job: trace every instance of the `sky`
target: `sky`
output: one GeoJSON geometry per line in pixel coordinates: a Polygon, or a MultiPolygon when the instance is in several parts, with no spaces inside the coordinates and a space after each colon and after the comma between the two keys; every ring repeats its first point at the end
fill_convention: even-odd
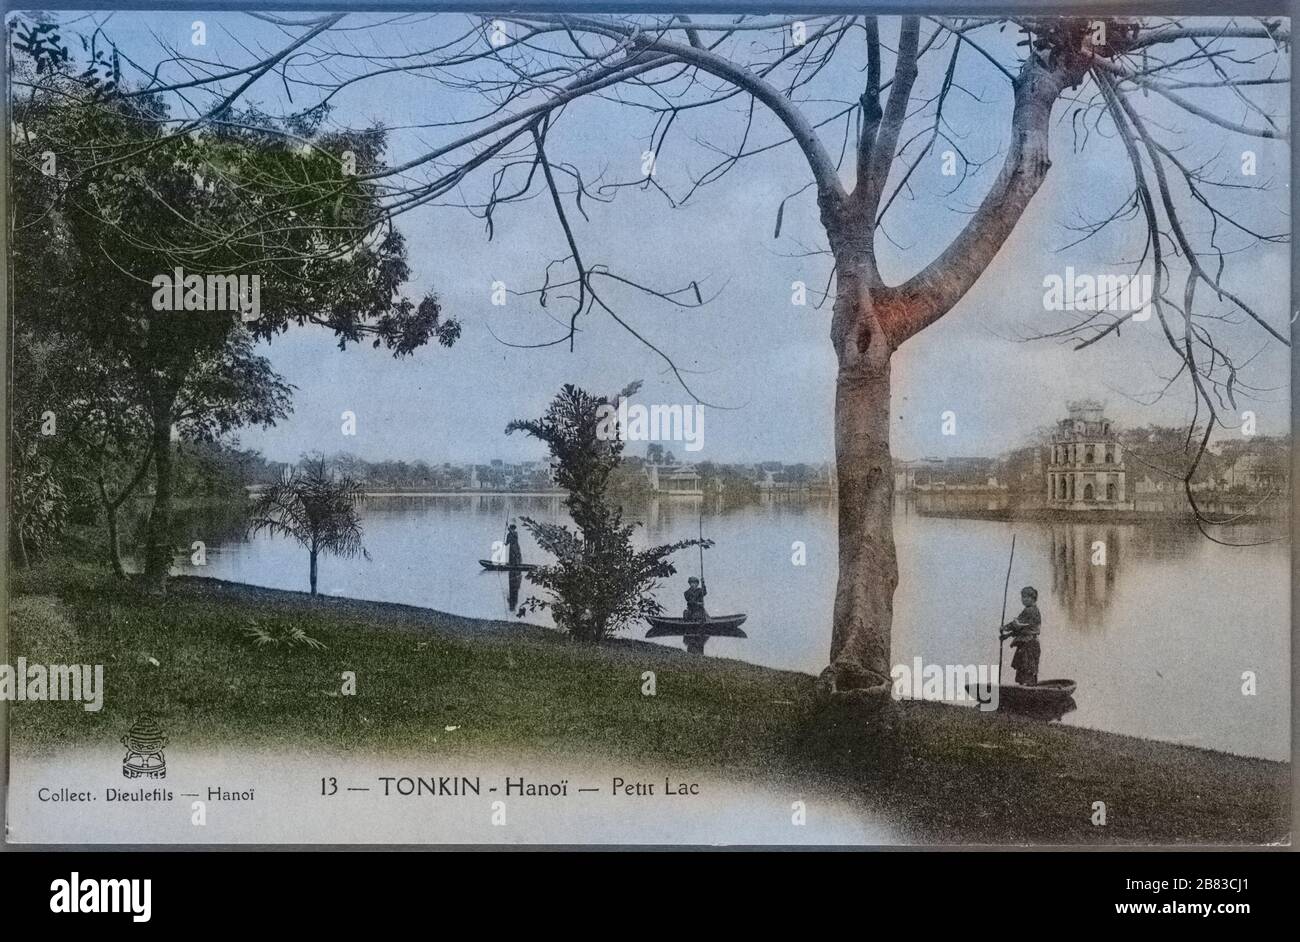
{"type": "MultiPolygon", "coordinates": [[[[494,282],[525,292],[539,285],[548,262],[567,253],[550,199],[540,190],[537,199],[500,209],[490,242],[483,223],[449,201],[400,216],[413,270],[411,297],[433,290],[464,333],[452,350],[431,345],[400,361],[365,345],[340,352],[330,333],[296,328],[263,348],[277,371],[296,387],[293,415],[270,430],[243,429],[239,441],[275,460],[293,460],[306,451],[348,451],[364,457],[453,462],[539,458],[537,444],[502,432],[512,419],[538,416],[564,382],[608,394],[641,379],[641,403],[692,403],[664,359],[599,312],[581,320],[575,347],[515,348],[560,338],[569,308],[555,296],[546,310],[520,296],[499,307],[490,302],[494,282]],[[344,411],[356,414],[356,435],[342,434],[344,411]]],[[[687,311],[626,288],[607,289],[621,318],[673,359],[705,406],[703,446],[694,461],[831,460],[835,359],[829,338],[830,307],[792,304],[792,283],[803,282],[814,301],[831,273],[806,163],[789,144],[750,159],[676,209],[654,188],[622,187],[611,203],[585,203],[590,220],[568,207],[586,261],[668,290],[697,280],[709,304],[687,311]],[[778,206],[787,198],[779,237],[774,237],[778,206]]],[[[1053,129],[1052,167],[1042,188],[994,263],[952,313],[904,345],[893,358],[892,438],[895,457],[992,455],[1016,446],[1063,415],[1069,399],[1098,398],[1120,425],[1182,424],[1191,412],[1185,382],[1154,404],[1146,403],[1177,367],[1154,318],[1079,352],[1055,340],[1026,340],[1062,327],[1068,315],[1043,309],[1044,277],[1067,272],[1117,273],[1142,250],[1136,222],[1073,248],[1079,222],[1110,214],[1132,190],[1131,169],[1103,120],[1079,148],[1070,103],[1060,103],[1053,129]],[[955,413],[955,434],[942,434],[945,412],[955,413]]],[[[885,280],[899,282],[935,258],[996,176],[1009,131],[1010,86],[982,56],[966,51],[943,126],[967,157],[985,162],[957,191],[942,169],[943,142],[923,160],[887,216],[878,243],[885,280]]],[[[1234,211],[1257,231],[1289,232],[1289,147],[1209,127],[1154,95],[1133,101],[1189,166],[1215,157],[1218,180],[1239,182],[1242,150],[1256,153],[1257,182],[1272,180],[1272,192],[1230,191],[1234,211]]],[[[395,73],[352,84],[335,98],[334,126],[388,126],[391,161],[401,161],[453,136],[428,124],[480,113],[486,105],[481,87],[450,91],[423,75],[395,73]]],[[[583,99],[566,109],[547,144],[551,157],[580,167],[588,182],[639,179],[651,125],[644,112],[610,100],[583,99]]],[[[237,14],[118,13],[103,28],[138,62],[151,68],[164,55],[159,39],[190,54],[191,22],[202,18],[208,27],[204,58],[223,65],[246,63],[258,45],[271,49],[300,34],[237,14]]],[[[677,196],[719,157],[710,144],[732,144],[742,132],[750,101],[738,96],[682,117],[656,161],[655,181],[677,196]]],[[[1259,431],[1278,435],[1289,428],[1289,352],[1251,324],[1214,326],[1245,369],[1249,383],[1271,390],[1237,405],[1257,412],[1259,431]]],[[[1289,248],[1283,244],[1229,253],[1226,283],[1285,331],[1290,294],[1289,248]]],[[[465,25],[464,14],[441,14],[365,29],[379,18],[352,17],[329,46],[352,57],[335,64],[344,73],[366,53],[400,54],[465,25]]],[[[860,41],[843,49],[808,92],[807,114],[824,117],[861,92],[864,57],[860,41]]],[[[266,77],[245,96],[271,111],[286,107],[282,83],[266,77]]],[[[949,58],[947,50],[922,60],[921,95],[933,95],[949,58]]],[[[759,106],[749,140],[764,144],[784,136],[778,121],[759,106]]],[[[1262,86],[1251,93],[1284,121],[1289,112],[1286,86],[1262,86]]],[[[1200,98],[1230,119],[1258,123],[1236,101],[1215,90],[1200,98]]],[[[989,50],[1014,70],[1014,37],[988,34],[989,50]]],[[[836,156],[845,130],[843,121],[822,128],[823,143],[836,156]]],[[[480,198],[489,178],[481,173],[463,186],[464,199],[480,198]]],[[[1250,244],[1239,232],[1223,231],[1219,243],[1235,251],[1250,244]]],[[[1187,215],[1195,239],[1208,230],[1205,215],[1187,215]]],[[[881,35],[892,46],[897,20],[884,18],[881,35]]]]}

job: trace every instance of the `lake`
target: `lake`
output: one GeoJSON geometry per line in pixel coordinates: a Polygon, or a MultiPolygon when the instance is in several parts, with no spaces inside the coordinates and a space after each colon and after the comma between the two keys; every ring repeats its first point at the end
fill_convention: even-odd
{"type": "MultiPolygon", "coordinates": [[[[1064,723],[1267,758],[1290,759],[1290,542],[1231,548],[1209,541],[1188,524],[1164,521],[1139,524],[998,522],[923,515],[901,501],[894,520],[901,578],[895,601],[893,663],[996,664],[999,619],[1012,533],[1017,541],[1006,618],[1019,612],[1018,588],[1036,586],[1043,621],[1041,678],[1070,677],[1078,681],[1077,709],[1064,717],[1064,723]],[[1105,565],[1093,564],[1096,543],[1106,544],[1105,565]],[[1255,693],[1243,694],[1244,673],[1253,672],[1255,693]]],[[[835,508],[829,501],[790,499],[704,512],[704,533],[716,545],[704,553],[709,613],[748,612],[747,639],[710,639],[707,654],[815,674],[827,664],[836,573],[835,508]],[[801,542],[807,561],[795,564],[801,542]]],[[[372,497],[362,509],[368,560],[321,558],[319,587],[323,594],[411,604],[476,617],[511,619],[510,578],[482,570],[477,560],[490,557],[509,517],[567,521],[559,496],[492,495],[372,497]]],[[[297,544],[261,536],[252,541],[216,530],[208,534],[206,567],[183,566],[183,572],[263,586],[304,591],[308,588],[308,555],[297,544]]],[[[628,508],[627,518],[642,521],[641,541],[659,543],[695,537],[700,526],[700,500],[674,499],[628,508]]],[[[656,592],[668,614],[680,615],[687,576],[698,575],[699,552],[691,549],[675,556],[678,574],[656,592]]],[[[1214,532],[1218,539],[1246,543],[1286,533],[1277,527],[1236,527],[1214,532]]],[[[521,524],[521,543],[526,562],[542,558],[521,524]]],[[[204,539],[203,527],[186,526],[193,539],[204,539]]]]}

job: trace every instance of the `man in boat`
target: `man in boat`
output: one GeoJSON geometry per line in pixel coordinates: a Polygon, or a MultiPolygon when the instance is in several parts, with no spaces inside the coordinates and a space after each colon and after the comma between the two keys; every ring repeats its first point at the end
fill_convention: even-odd
{"type": "Polygon", "coordinates": [[[704,605],[704,599],[707,593],[707,588],[698,577],[688,577],[688,588],[685,593],[686,608],[683,614],[683,618],[704,621],[708,618],[704,605]]]}
{"type": "Polygon", "coordinates": [[[506,543],[508,551],[508,562],[510,566],[514,567],[522,565],[522,556],[518,538],[516,525],[509,523],[506,538],[506,543]]]}
{"type": "Polygon", "coordinates": [[[1021,592],[1023,611],[1012,621],[1001,628],[1000,639],[1012,638],[1011,646],[1015,652],[1011,665],[1015,672],[1016,685],[1032,686],[1037,684],[1039,663],[1041,652],[1039,638],[1041,627],[1041,615],[1037,606],[1038,593],[1034,587],[1024,587],[1021,592]]]}

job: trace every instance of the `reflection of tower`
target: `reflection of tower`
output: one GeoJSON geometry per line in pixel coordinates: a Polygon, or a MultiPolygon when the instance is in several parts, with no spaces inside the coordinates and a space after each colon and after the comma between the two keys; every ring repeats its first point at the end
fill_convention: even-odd
{"type": "Polygon", "coordinates": [[[1125,527],[1068,524],[1052,527],[1050,533],[1050,552],[1052,563],[1052,591],[1076,627],[1096,627],[1103,624],[1102,616],[1112,600],[1130,529],[1125,527]]]}
{"type": "Polygon", "coordinates": [[[1132,510],[1127,494],[1127,475],[1122,446],[1101,404],[1093,399],[1068,403],[1068,417],[1059,421],[1051,442],[1045,483],[1048,506],[1068,510],[1132,510]]]}

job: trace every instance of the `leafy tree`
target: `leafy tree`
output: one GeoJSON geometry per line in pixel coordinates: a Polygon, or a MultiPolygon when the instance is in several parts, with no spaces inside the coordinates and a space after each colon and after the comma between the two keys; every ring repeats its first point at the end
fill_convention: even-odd
{"type": "Polygon", "coordinates": [[[257,501],[250,524],[250,536],[262,532],[297,540],[309,553],[310,593],[317,595],[318,556],[323,553],[349,559],[359,555],[368,559],[369,555],[362,545],[362,529],[358,510],[365,497],[359,481],[347,474],[330,469],[322,455],[316,454],[305,457],[300,468],[286,470],[281,480],[264,491],[257,501]]]}
{"type": "Polygon", "coordinates": [[[318,135],[314,122],[273,123],[256,114],[230,112],[221,124],[179,130],[156,96],[124,94],[108,100],[47,64],[45,75],[14,106],[14,267],[23,271],[15,301],[16,317],[101,362],[120,401],[114,413],[142,415],[156,482],[146,546],[146,582],[162,590],[173,555],[168,536],[173,490],[173,434],[208,442],[242,424],[270,425],[288,413],[290,389],[255,351],[256,339],[268,340],[295,325],[318,324],[335,332],[341,348],[368,338],[403,357],[434,338],[448,346],[458,337],[458,324],[440,319],[440,306],[431,294],[418,305],[398,293],[409,276],[404,239],[373,207],[375,190],[361,178],[379,165],[385,140],[378,130],[318,135]],[[156,278],[179,270],[191,276],[246,276],[245,309],[158,310],[156,278]],[[258,310],[250,310],[252,277],[258,278],[258,310]]]}
{"type": "Polygon", "coordinates": [[[623,523],[622,509],[606,499],[610,483],[621,462],[624,443],[619,437],[597,434],[620,397],[630,397],[640,385],[633,384],[611,399],[603,398],[566,383],[540,419],[512,421],[506,428],[507,435],[520,430],[546,444],[552,457],[552,474],[556,483],[568,492],[564,502],[577,528],[520,517],[542,550],[555,557],[556,562],[529,573],[530,580],[547,592],[548,599],[529,598],[524,604],[528,610],[550,609],[557,625],[579,640],[597,642],[607,638],[633,622],[663,611],[650,594],[661,580],[677,572],[667,558],[678,550],[702,544],[700,540],[687,540],[636,551],[631,540],[639,523],[623,523]]]}
{"type": "Polygon", "coordinates": [[[177,450],[175,471],[176,479],[174,490],[178,497],[203,500],[216,500],[237,505],[246,499],[246,486],[256,483],[272,483],[280,478],[281,465],[267,461],[258,451],[241,449],[237,440],[228,438],[214,441],[183,441],[177,450]]]}
{"type": "Polygon", "coordinates": [[[1174,482],[1187,478],[1191,483],[1202,484],[1213,479],[1215,461],[1202,459],[1197,441],[1204,428],[1199,423],[1183,428],[1151,424],[1140,428],[1119,430],[1119,439],[1124,447],[1123,454],[1132,481],[1148,475],[1157,480],[1164,478],[1174,482]]]}
{"type": "Polygon", "coordinates": [[[64,529],[67,501],[49,458],[39,453],[32,444],[18,442],[11,451],[10,496],[11,503],[10,534],[14,556],[18,565],[25,567],[33,558],[44,555],[56,544],[64,529]]]}
{"type": "Polygon", "coordinates": [[[734,506],[752,502],[759,498],[759,489],[752,479],[731,466],[716,464],[712,462],[702,462],[695,466],[701,480],[702,487],[706,495],[717,492],[725,505],[734,506]]]}
{"type": "Polygon", "coordinates": [[[625,499],[636,500],[645,500],[654,496],[642,462],[629,458],[626,463],[619,466],[611,474],[609,482],[609,492],[625,499]]]}

